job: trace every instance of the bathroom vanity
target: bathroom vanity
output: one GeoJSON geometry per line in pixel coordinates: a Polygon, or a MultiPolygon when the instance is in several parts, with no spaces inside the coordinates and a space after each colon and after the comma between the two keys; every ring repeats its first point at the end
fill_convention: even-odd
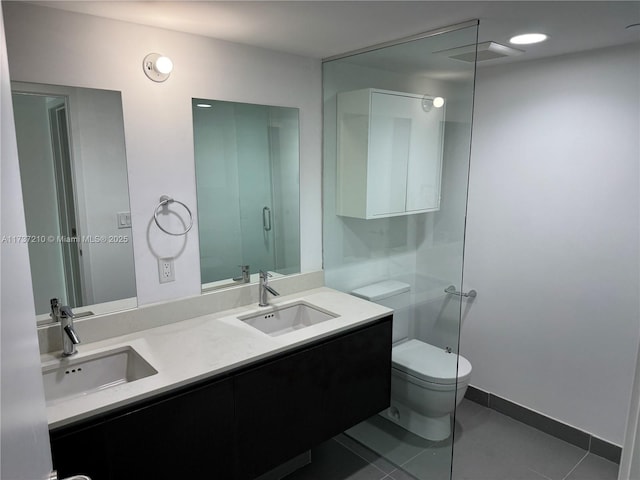
{"type": "Polygon", "coordinates": [[[48,406],[54,466],[62,477],[82,471],[93,479],[190,478],[254,479],[387,407],[390,399],[392,319],[389,309],[325,288],[320,288],[303,295],[285,297],[274,306],[258,309],[253,306],[196,318],[84,346],[96,350],[130,344],[159,372],[137,381],[48,406]],[[290,331],[266,334],[240,320],[254,315],[256,311],[267,317],[287,306],[300,304],[324,307],[335,315],[319,323],[290,331]],[[174,353],[165,353],[170,338],[177,340],[174,353]]]}

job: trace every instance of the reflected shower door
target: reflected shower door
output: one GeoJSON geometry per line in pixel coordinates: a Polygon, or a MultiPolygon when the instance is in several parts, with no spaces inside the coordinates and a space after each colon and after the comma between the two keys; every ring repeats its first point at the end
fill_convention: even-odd
{"type": "Polygon", "coordinates": [[[262,271],[274,271],[276,266],[273,221],[274,209],[273,204],[272,159],[271,131],[269,113],[269,107],[257,105],[242,104],[235,107],[235,120],[237,136],[243,140],[237,144],[238,184],[241,239],[241,264],[250,266],[252,272],[262,271]]]}
{"type": "Polygon", "coordinates": [[[299,168],[298,109],[292,108],[209,100],[193,99],[194,138],[200,244],[201,272],[203,288],[229,285],[229,280],[240,277],[240,265],[248,265],[252,274],[262,270],[287,274],[300,272],[299,237],[299,168]]]}

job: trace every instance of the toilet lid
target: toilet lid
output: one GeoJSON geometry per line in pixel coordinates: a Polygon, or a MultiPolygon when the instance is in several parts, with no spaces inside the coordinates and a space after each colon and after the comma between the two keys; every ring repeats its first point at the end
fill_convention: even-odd
{"type": "Polygon", "coordinates": [[[466,381],[470,375],[472,368],[468,360],[454,353],[447,353],[444,349],[413,339],[392,348],[392,361],[393,367],[399,370],[428,382],[439,384],[454,384],[456,380],[456,369],[458,374],[458,381],[466,381]]]}

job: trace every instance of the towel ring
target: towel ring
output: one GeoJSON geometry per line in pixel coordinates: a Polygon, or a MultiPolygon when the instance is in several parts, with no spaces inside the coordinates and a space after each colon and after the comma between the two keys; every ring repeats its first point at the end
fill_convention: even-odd
{"type": "Polygon", "coordinates": [[[162,195],[160,198],[160,202],[154,211],[154,219],[157,226],[164,232],[170,235],[175,236],[180,236],[185,235],[189,232],[193,225],[193,216],[191,211],[187,205],[182,202],[176,200],[166,195],[162,195]],[[161,208],[165,207],[169,204],[174,202],[180,204],[188,212],[190,220],[189,225],[183,232],[171,232],[162,227],[158,219],[158,213],[161,208]]]}

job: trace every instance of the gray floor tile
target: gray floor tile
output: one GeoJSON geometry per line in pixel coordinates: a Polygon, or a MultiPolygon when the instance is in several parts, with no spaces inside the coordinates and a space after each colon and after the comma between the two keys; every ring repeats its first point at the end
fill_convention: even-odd
{"type": "Polygon", "coordinates": [[[345,433],[371,449],[389,461],[397,465],[401,465],[422,452],[426,448],[434,444],[413,434],[378,415],[376,415],[346,431],[345,433]]]}
{"type": "Polygon", "coordinates": [[[593,454],[588,454],[566,478],[566,480],[616,480],[618,477],[619,466],[615,463],[593,454]]]}
{"type": "Polygon", "coordinates": [[[506,468],[520,467],[555,480],[563,479],[585,455],[586,451],[519,422],[492,410],[485,413],[479,411],[469,414],[464,410],[470,406],[462,402],[458,417],[460,434],[456,433],[456,441],[454,451],[454,467],[466,471],[477,462],[481,462],[482,458],[476,458],[468,453],[482,451],[488,462],[499,464],[504,463],[506,468]]]}
{"type": "Polygon", "coordinates": [[[312,449],[311,454],[312,463],[285,477],[286,480],[380,480],[388,474],[381,471],[332,439],[322,444],[316,448],[312,449]]]}
{"type": "Polygon", "coordinates": [[[430,442],[410,433],[380,416],[375,416],[347,431],[347,435],[341,435],[312,451],[313,463],[290,476],[286,480],[450,480],[453,440],[453,479],[458,480],[616,480],[618,466],[614,463],[590,454],[586,456],[586,451],[475,403],[465,400],[458,407],[454,437],[442,442],[430,442]]]}
{"type": "MultiPolygon", "coordinates": [[[[525,466],[511,461],[510,459],[495,455],[493,452],[481,449],[473,449],[464,452],[457,460],[454,452],[453,476],[454,480],[548,480],[548,478],[529,469],[525,466]]],[[[451,454],[444,449],[430,448],[403,466],[403,468],[418,478],[425,480],[449,480],[450,476],[449,463],[451,454]]]]}
{"type": "Polygon", "coordinates": [[[449,480],[451,472],[451,447],[450,446],[435,447],[426,449],[420,454],[414,457],[402,465],[402,469],[419,479],[424,480],[449,480]]]}
{"type": "Polygon", "coordinates": [[[366,461],[372,464],[385,473],[390,473],[397,469],[395,466],[385,459],[379,454],[350,437],[344,434],[340,434],[333,439],[366,461]]]}
{"type": "Polygon", "coordinates": [[[385,480],[421,480],[416,477],[400,469],[396,469],[396,470],[390,473],[388,477],[385,477],[385,480]]]}

